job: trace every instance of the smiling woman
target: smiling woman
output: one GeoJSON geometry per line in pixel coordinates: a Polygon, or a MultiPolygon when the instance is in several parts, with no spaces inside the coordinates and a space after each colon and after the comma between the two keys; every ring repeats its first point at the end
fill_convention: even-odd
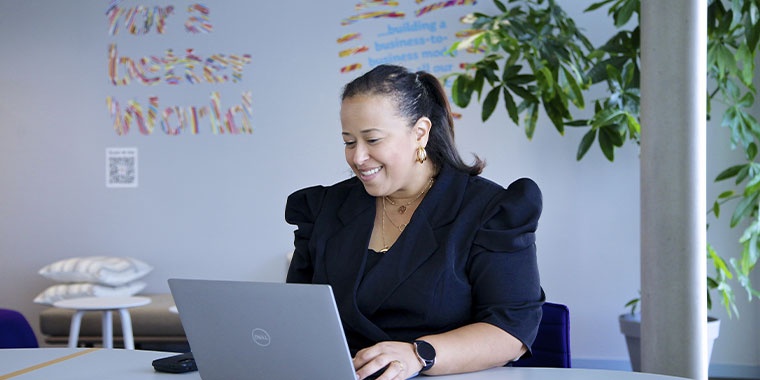
{"type": "Polygon", "coordinates": [[[431,121],[426,117],[422,117],[409,129],[407,120],[399,115],[393,100],[381,95],[360,95],[343,100],[341,111],[341,121],[345,146],[346,161],[372,196],[392,196],[399,199],[414,198],[433,175],[434,169],[431,162],[412,165],[417,146],[424,148],[428,140],[431,121]]]}
{"type": "Polygon", "coordinates": [[[431,375],[475,371],[503,365],[530,353],[530,346],[535,338],[545,296],[539,282],[535,248],[535,232],[542,207],[541,192],[533,181],[523,177],[506,188],[479,176],[485,164],[476,156],[473,165],[465,164],[455,147],[452,113],[445,93],[437,78],[424,71],[413,73],[400,66],[381,65],[349,83],[344,89],[340,113],[346,160],[356,177],[328,187],[316,186],[293,192],[286,205],[286,221],[299,227],[295,232],[295,248],[287,278],[288,282],[331,284],[359,380],[381,371],[380,380],[404,379],[421,372],[431,375]]]}

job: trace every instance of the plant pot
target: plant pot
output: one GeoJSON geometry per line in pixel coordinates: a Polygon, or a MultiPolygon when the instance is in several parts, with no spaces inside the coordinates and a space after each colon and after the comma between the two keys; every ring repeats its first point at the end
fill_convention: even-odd
{"type": "MultiPolygon", "coordinates": [[[[633,314],[627,313],[619,316],[619,320],[621,332],[625,337],[631,363],[633,371],[641,372],[641,350],[640,346],[641,326],[641,317],[639,313],[633,314]]],[[[713,317],[708,317],[707,329],[708,345],[708,361],[711,356],[714,340],[719,336],[720,320],[713,317]]]]}

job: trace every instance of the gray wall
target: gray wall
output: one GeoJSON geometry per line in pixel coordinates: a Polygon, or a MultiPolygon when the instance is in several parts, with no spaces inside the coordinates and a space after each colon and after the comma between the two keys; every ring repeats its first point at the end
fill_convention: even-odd
{"type": "MultiPolygon", "coordinates": [[[[330,184],[350,175],[343,158],[338,116],[340,87],[370,66],[370,60],[389,56],[372,43],[394,41],[382,31],[416,19],[363,20],[344,27],[340,22],[355,13],[356,1],[238,2],[207,1],[213,32],[194,34],[184,32],[188,1],[120,2],[121,7],[174,5],[174,12],[167,20],[165,34],[130,35],[122,24],[117,35],[108,34],[107,2],[91,0],[73,2],[0,0],[0,153],[0,306],[19,309],[34,323],[43,307],[31,302],[35,295],[52,284],[35,273],[43,265],[66,257],[97,254],[138,257],[154,266],[145,292],[166,292],[168,277],[281,281],[285,275],[285,254],[292,249],[292,228],[283,221],[284,198],[293,190],[315,184],[330,184]],[[159,125],[151,135],[142,135],[135,126],[125,135],[116,134],[104,100],[111,95],[123,106],[132,98],[147,108],[148,96],[159,97],[159,108],[208,104],[211,92],[219,92],[224,109],[241,103],[241,94],[249,90],[252,97],[253,134],[212,134],[204,124],[198,134],[165,135],[159,125]],[[113,86],[108,80],[108,44],[116,44],[120,55],[134,58],[164,54],[167,48],[182,56],[188,47],[204,59],[213,54],[251,54],[251,62],[243,66],[242,80],[220,84],[171,84],[113,86]],[[105,186],[105,149],[111,147],[135,147],[139,151],[138,188],[113,189],[105,186]],[[337,37],[360,30],[372,51],[355,56],[364,68],[343,75],[338,70],[350,60],[338,57],[337,37]]],[[[617,316],[639,287],[639,166],[637,149],[631,145],[618,152],[616,162],[608,164],[596,146],[581,163],[573,158],[583,131],[569,130],[561,137],[543,116],[533,141],[528,141],[521,130],[508,121],[502,109],[487,123],[480,122],[478,106],[462,111],[457,126],[458,145],[463,154],[476,153],[489,162],[484,175],[504,185],[522,176],[532,177],[543,189],[545,208],[538,234],[539,264],[548,300],[569,305],[572,317],[572,348],[575,365],[625,368],[628,355],[617,325],[617,316]]],[[[760,309],[757,302],[741,306],[741,319],[725,320],[713,356],[713,366],[724,373],[755,371],[760,367],[760,334],[755,327],[760,309]]],[[[447,22],[448,28],[434,33],[410,32],[408,36],[453,36],[459,17],[474,9],[492,9],[489,1],[436,11],[417,20],[447,22]]],[[[712,127],[708,133],[708,179],[712,179],[736,153],[729,150],[724,130],[712,127]]],[[[581,13],[591,0],[562,2],[598,43],[610,31],[609,20],[581,13]]],[[[735,249],[736,232],[724,227],[725,221],[711,225],[709,240],[724,250],[735,249]]],[[[451,57],[405,61],[411,67],[452,63],[451,57]]],[[[401,8],[409,12],[420,7],[411,1],[401,1],[401,8]]],[[[708,201],[723,188],[710,185],[708,201]]],[[[712,313],[726,318],[719,306],[712,313]]]]}

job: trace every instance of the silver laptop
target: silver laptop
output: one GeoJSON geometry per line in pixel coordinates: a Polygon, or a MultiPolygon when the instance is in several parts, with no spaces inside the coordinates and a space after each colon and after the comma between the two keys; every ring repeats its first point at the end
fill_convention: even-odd
{"type": "Polygon", "coordinates": [[[327,285],[176,279],[168,281],[201,378],[206,380],[253,379],[317,379],[355,380],[355,373],[331,288],[327,285]]]}

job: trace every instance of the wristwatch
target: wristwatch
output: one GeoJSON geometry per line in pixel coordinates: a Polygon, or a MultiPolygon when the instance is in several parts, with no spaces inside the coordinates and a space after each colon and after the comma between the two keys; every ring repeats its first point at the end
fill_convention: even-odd
{"type": "Polygon", "coordinates": [[[416,340],[413,342],[415,349],[415,351],[419,359],[424,365],[420,372],[428,371],[435,364],[436,352],[433,346],[429,343],[425,341],[421,340],[416,340]]]}

